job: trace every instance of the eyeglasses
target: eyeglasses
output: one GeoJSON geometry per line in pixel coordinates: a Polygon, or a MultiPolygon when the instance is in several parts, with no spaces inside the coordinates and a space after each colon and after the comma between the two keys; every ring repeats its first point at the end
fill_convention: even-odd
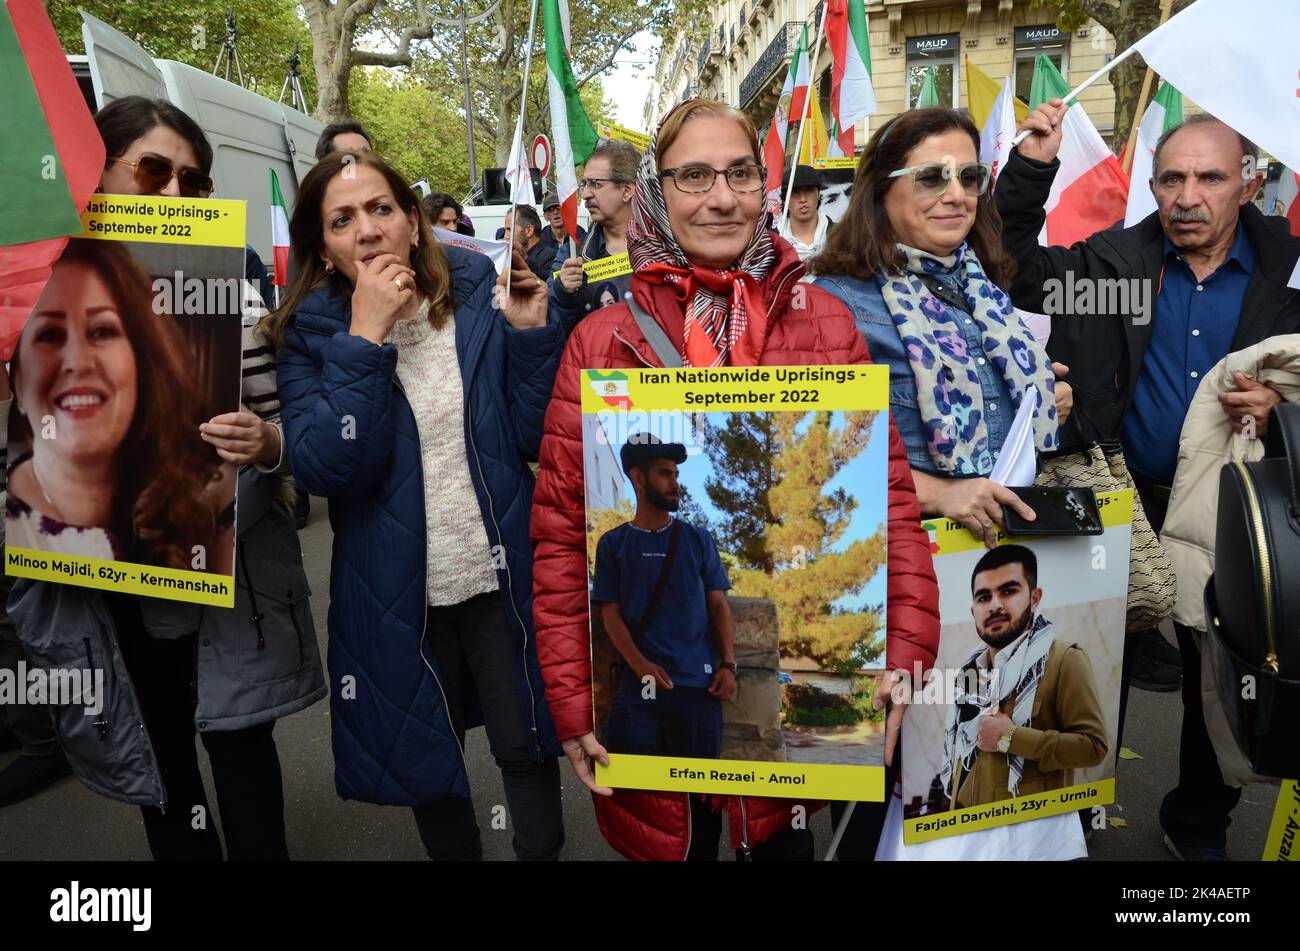
{"type": "Polygon", "coordinates": [[[741,164],[732,166],[724,170],[719,170],[708,166],[692,164],[661,170],[660,177],[671,177],[676,188],[683,193],[694,194],[706,193],[712,190],[719,175],[723,175],[732,191],[740,194],[757,192],[763,189],[765,180],[765,171],[762,166],[751,164],[741,164]]]}
{"type": "Polygon", "coordinates": [[[984,194],[992,177],[992,167],[989,163],[975,162],[967,163],[957,166],[940,162],[934,162],[894,171],[887,177],[891,179],[911,174],[915,191],[927,197],[938,197],[943,195],[954,178],[958,180],[964,190],[977,196],[984,194]]]}
{"type": "Polygon", "coordinates": [[[165,188],[174,177],[177,181],[180,193],[183,197],[195,197],[206,198],[214,189],[214,181],[195,168],[176,168],[170,161],[155,155],[143,155],[138,161],[132,162],[117,158],[111,158],[107,161],[134,167],[134,180],[144,193],[156,193],[165,188]]]}
{"type": "Polygon", "coordinates": [[[631,183],[624,179],[614,178],[584,178],[578,182],[579,190],[597,190],[607,183],[626,184],[631,183]]]}

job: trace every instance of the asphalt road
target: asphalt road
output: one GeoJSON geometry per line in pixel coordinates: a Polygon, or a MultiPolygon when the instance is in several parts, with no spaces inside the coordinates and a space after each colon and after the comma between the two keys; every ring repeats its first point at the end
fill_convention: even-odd
{"type": "MultiPolygon", "coordinates": [[[[276,735],[284,777],[289,850],[296,860],[416,860],[425,858],[409,810],[340,801],[333,788],[327,700],[277,724],[276,735]]],[[[0,860],[57,860],[150,859],[138,809],[92,794],[71,777],[29,800],[0,809],[0,860]]],[[[1131,694],[1124,743],[1142,758],[1119,761],[1116,787],[1118,801],[1107,814],[1122,821],[1094,834],[1088,844],[1092,858],[1104,860],[1174,860],[1161,843],[1157,817],[1160,801],[1177,774],[1178,731],[1182,712],[1178,693],[1156,694],[1135,690],[1131,694]]],[[[466,751],[487,860],[513,859],[510,831],[491,829],[492,806],[505,803],[500,780],[482,731],[474,730],[467,740],[466,751]]],[[[597,830],[590,798],[565,765],[562,770],[566,841],[563,857],[570,860],[619,860],[597,830]]],[[[311,523],[301,533],[321,651],[324,656],[331,535],[323,501],[314,498],[311,523]]],[[[1245,790],[1229,831],[1229,854],[1236,859],[1257,859],[1262,851],[1278,787],[1253,785],[1245,790]]],[[[831,838],[827,809],[810,819],[820,851],[831,838]]]]}

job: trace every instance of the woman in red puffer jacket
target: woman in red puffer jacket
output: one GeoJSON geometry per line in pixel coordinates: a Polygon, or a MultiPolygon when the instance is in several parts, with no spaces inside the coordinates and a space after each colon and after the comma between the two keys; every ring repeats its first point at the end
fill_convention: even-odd
{"type": "MultiPolygon", "coordinates": [[[[692,100],[678,106],[663,120],[640,169],[628,245],[635,272],[630,293],[681,354],[683,366],[818,365],[871,363],[870,355],[851,315],[835,297],[799,281],[805,270],[793,248],[766,227],[760,152],[755,128],[744,113],[716,101],[692,100]]],[[[531,529],[535,545],[534,604],[538,653],[554,723],[577,775],[594,793],[600,830],[615,849],[630,859],[678,860],[716,852],[715,842],[700,849],[701,829],[692,828],[706,810],[725,808],[732,844],[743,856],[791,827],[793,800],[602,789],[595,783],[592,762],[606,757],[594,734],[590,646],[580,398],[580,370],[663,366],[624,302],[593,313],[577,326],[567,344],[546,418],[531,529]]],[[[939,640],[938,590],[904,446],[891,422],[889,450],[887,666],[893,670],[930,669],[939,640]]],[[[886,757],[891,757],[904,707],[889,713],[886,757]]],[[[889,689],[882,685],[876,696],[883,703],[889,689]]]]}

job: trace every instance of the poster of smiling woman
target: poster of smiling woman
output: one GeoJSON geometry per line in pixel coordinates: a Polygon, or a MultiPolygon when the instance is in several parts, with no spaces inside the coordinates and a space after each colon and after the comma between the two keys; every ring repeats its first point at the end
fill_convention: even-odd
{"type": "Polygon", "coordinates": [[[200,435],[200,424],[240,408],[245,212],[244,202],[102,195],[94,197],[82,219],[83,233],[71,239],[14,344],[9,366],[13,394],[8,423],[5,571],[10,575],[218,606],[233,606],[236,470],[200,435]]]}

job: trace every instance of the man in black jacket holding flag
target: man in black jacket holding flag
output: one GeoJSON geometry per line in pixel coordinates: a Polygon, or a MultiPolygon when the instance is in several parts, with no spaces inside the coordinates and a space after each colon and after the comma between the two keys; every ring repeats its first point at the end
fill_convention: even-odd
{"type": "MultiPolygon", "coordinates": [[[[1300,240],[1290,236],[1285,220],[1265,217],[1250,203],[1262,184],[1256,147],[1221,121],[1200,115],[1165,133],[1156,147],[1153,180],[1131,187],[1151,187],[1159,210],[1132,228],[1102,231],[1069,248],[1039,246],[1046,206],[1057,169],[1065,106],[1056,98],[1031,113],[1022,127],[1031,133],[1011,155],[996,184],[995,199],[1004,224],[1003,246],[1019,265],[1011,296],[1018,307],[1052,316],[1049,356],[1069,367],[1076,406],[1062,434],[1063,449],[1081,449],[1094,444],[1121,445],[1148,516],[1157,533],[1162,526],[1176,463],[1182,422],[1201,379],[1224,356],[1276,335],[1300,331],[1300,294],[1287,286],[1300,255],[1300,240]]],[[[1200,700],[1199,654],[1189,629],[1176,625],[1182,668],[1183,718],[1179,785],[1164,798],[1160,819],[1167,843],[1183,859],[1226,859],[1226,828],[1241,791],[1225,785],[1204,724],[1200,700]]],[[[1228,425],[1262,435],[1279,394],[1264,384],[1239,376],[1236,390],[1221,397],[1228,425]]],[[[1159,632],[1129,637],[1125,648],[1123,699],[1140,651],[1154,644],[1159,632]]]]}

